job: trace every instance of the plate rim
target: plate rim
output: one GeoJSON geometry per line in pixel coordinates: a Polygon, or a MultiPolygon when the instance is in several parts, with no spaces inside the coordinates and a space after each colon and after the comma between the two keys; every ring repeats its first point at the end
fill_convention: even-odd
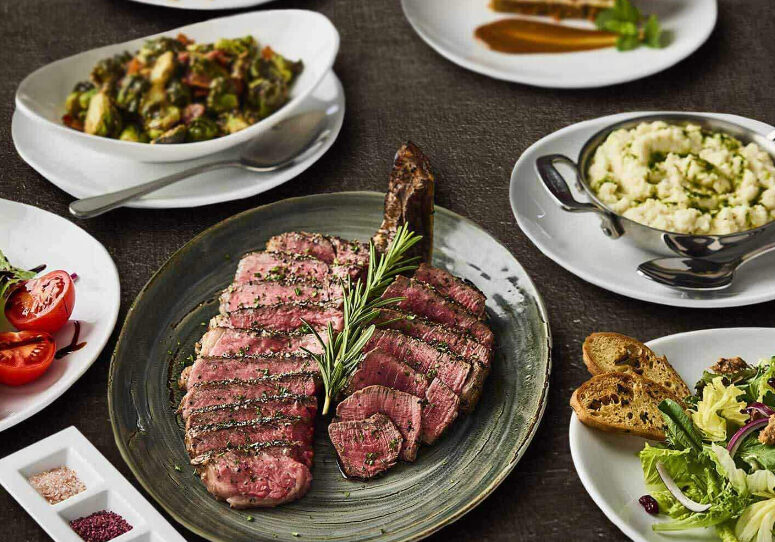
{"type": "Polygon", "coordinates": [[[101,355],[107,343],[110,339],[115,329],[121,304],[121,288],[119,275],[117,267],[106,247],[90,233],[73,222],[55,213],[27,204],[6,199],[0,197],[0,203],[7,203],[24,207],[30,209],[34,212],[44,213],[52,216],[57,220],[66,222],[93,240],[95,244],[111,264],[105,271],[110,274],[111,281],[115,287],[116,301],[108,314],[108,324],[105,335],[97,340],[98,347],[93,358],[82,366],[79,370],[75,372],[70,383],[59,392],[29,409],[0,420],[0,433],[25,421],[49,406],[66,392],[79,380],[101,355]]]}
{"type": "Polygon", "coordinates": [[[685,51],[636,75],[613,77],[609,79],[577,83],[567,82],[563,79],[551,81],[544,78],[523,76],[519,72],[511,73],[487,66],[461,56],[439,44],[422,30],[409,14],[407,6],[412,0],[401,0],[402,9],[404,16],[418,36],[429,46],[440,55],[449,61],[467,70],[499,80],[523,84],[541,88],[570,89],[602,88],[639,80],[671,68],[696,52],[709,38],[718,23],[718,0],[709,0],[712,11],[712,23],[705,30],[698,41],[685,51]]]}
{"type": "MultiPolygon", "coordinates": [[[[127,203],[125,207],[140,209],[174,209],[193,208],[245,199],[259,195],[294,180],[324,157],[337,140],[343,127],[347,108],[346,95],[341,81],[332,68],[323,77],[317,87],[298,106],[303,106],[323,85],[330,76],[337,91],[336,102],[341,101],[341,113],[339,120],[335,123],[332,135],[321,147],[300,164],[305,166],[295,175],[281,182],[276,182],[270,179],[263,182],[259,181],[254,184],[261,188],[256,192],[221,197],[222,192],[215,192],[209,196],[202,196],[192,200],[190,196],[179,196],[151,199],[139,198],[127,203]]],[[[71,191],[72,185],[68,184],[66,189],[61,181],[53,181],[52,177],[60,178],[56,175],[50,175],[51,168],[41,166],[39,160],[31,160],[29,154],[18,145],[14,132],[14,125],[20,122],[26,122],[35,123],[36,121],[21,109],[15,108],[12,115],[11,130],[12,141],[16,151],[25,163],[33,169],[49,183],[74,198],[88,197],[88,194],[76,195],[71,191]],[[17,121],[17,113],[21,119],[17,121]]],[[[173,163],[182,165],[203,159],[197,158],[173,163]]],[[[78,145],[82,152],[93,153],[97,152],[78,145]]],[[[229,151],[228,149],[208,156],[211,157],[229,151]]],[[[106,157],[111,155],[100,155],[106,157]]]]}
{"type": "MultiPolygon", "coordinates": [[[[578,469],[577,459],[580,463],[579,448],[573,443],[577,441],[577,432],[581,429],[582,425],[571,408],[568,436],[568,441],[574,469],[589,497],[611,523],[624,534],[635,542],[650,542],[637,531],[632,528],[628,522],[623,521],[608,503],[601,498],[601,494],[595,486],[591,476],[584,470],[578,469]]],[[[676,333],[652,339],[643,343],[650,348],[654,345],[657,349],[660,343],[667,340],[695,336],[709,335],[721,331],[729,333],[748,331],[775,333],[775,327],[757,326],[737,326],[735,327],[726,327],[708,328],[676,333]]]]}
{"type": "Polygon", "coordinates": [[[245,9],[262,5],[276,0],[231,0],[225,4],[227,6],[217,5],[214,7],[193,7],[186,5],[178,5],[172,0],[167,0],[168,4],[164,4],[159,0],[131,0],[135,2],[158,7],[196,11],[213,11],[239,9],[245,9]]]}
{"type": "MultiPolygon", "coordinates": [[[[151,497],[160,506],[180,525],[197,535],[210,540],[222,540],[210,537],[210,533],[205,532],[186,523],[158,497],[155,489],[138,476],[134,463],[125,445],[120,439],[114,414],[113,398],[114,375],[117,365],[116,358],[126,338],[127,323],[132,315],[137,304],[151,286],[179,255],[212,231],[260,209],[266,209],[282,204],[340,196],[351,197],[375,197],[384,198],[384,193],[375,191],[344,191],[340,192],[317,194],[287,198],[246,210],[219,221],[198,234],[178,249],[156,270],[136,296],[128,311],[111,357],[108,378],[108,408],[114,440],[124,462],[128,466],[134,477],[151,497]]],[[[442,528],[453,523],[472,510],[491,494],[509,475],[519,462],[533,440],[545,412],[550,384],[552,364],[552,338],[548,315],[544,302],[532,279],[514,254],[495,237],[473,221],[444,207],[436,205],[436,211],[446,213],[483,231],[508,252],[523,271],[529,285],[533,290],[532,294],[541,320],[541,326],[546,344],[546,369],[542,376],[544,380],[539,399],[538,409],[531,417],[527,434],[523,440],[513,449],[508,463],[487,487],[474,498],[445,518],[432,521],[428,527],[404,539],[408,541],[416,541],[424,539],[442,528]]]]}
{"type": "MultiPolygon", "coordinates": [[[[558,254],[556,250],[547,248],[548,245],[527,230],[523,224],[529,219],[518,212],[515,202],[518,198],[517,188],[520,183],[517,179],[518,169],[524,167],[525,156],[543,144],[550,138],[563,137],[574,128],[585,128],[599,121],[606,121],[612,124],[618,120],[644,115],[668,113],[690,113],[725,119],[734,122],[751,121],[764,125],[771,131],[775,130],[773,126],[758,120],[730,113],[675,111],[627,111],[583,120],[563,127],[540,138],[521,153],[511,171],[509,185],[509,201],[512,212],[521,231],[541,254],[580,279],[597,287],[631,299],[668,306],[684,308],[714,309],[750,306],[775,299],[775,289],[769,294],[761,294],[755,297],[745,297],[745,292],[727,298],[713,299],[697,299],[686,297],[669,298],[658,294],[639,294],[631,288],[622,287],[617,283],[607,282],[584,270],[558,254]]],[[[644,252],[644,258],[648,258],[648,254],[644,252]]]]}

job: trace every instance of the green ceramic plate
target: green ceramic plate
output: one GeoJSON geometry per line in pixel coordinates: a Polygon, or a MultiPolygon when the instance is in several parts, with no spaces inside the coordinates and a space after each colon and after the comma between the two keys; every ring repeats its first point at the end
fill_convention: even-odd
{"type": "Polygon", "coordinates": [[[210,540],[248,541],[265,540],[275,541],[418,540],[452,522],[477,505],[505,479],[526,450],[543,413],[549,381],[551,340],[545,311],[535,287],[516,259],[496,240],[472,222],[441,208],[436,207],[434,264],[473,281],[488,296],[487,309],[498,343],[493,368],[479,406],[473,414],[461,417],[437,445],[422,449],[415,464],[400,464],[383,477],[367,483],[342,479],[322,421],[317,425],[312,490],[300,501],[273,509],[236,511],[212,498],[189,466],[181,428],[173,410],[179,395],[169,386],[205,329],[202,325],[217,312],[216,295],[231,282],[239,256],[248,251],[262,248],[270,235],[301,229],[367,241],[381,222],[384,194],[372,193],[342,193],[290,199],[241,213],[208,229],[175,253],[149,281],[130,310],[111,362],[108,394],[110,414],[116,441],[124,458],[145,489],[183,526],[210,540]]]}

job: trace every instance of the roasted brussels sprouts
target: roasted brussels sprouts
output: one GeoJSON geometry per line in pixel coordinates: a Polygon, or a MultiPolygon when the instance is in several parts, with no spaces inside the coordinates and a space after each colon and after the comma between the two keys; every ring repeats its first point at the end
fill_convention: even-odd
{"type": "Polygon", "coordinates": [[[125,65],[133,57],[127,52],[108,58],[99,61],[93,69],[90,75],[91,82],[96,86],[100,87],[108,85],[112,85],[122,78],[125,72],[125,65]]]}
{"type": "Polygon", "coordinates": [[[181,109],[172,105],[165,105],[153,110],[149,116],[145,120],[145,128],[153,138],[155,133],[163,133],[170,129],[180,122],[181,118],[181,109]]]}
{"type": "Polygon", "coordinates": [[[287,100],[287,85],[281,80],[256,79],[249,84],[246,100],[247,104],[255,110],[261,118],[266,117],[283,105],[287,100]]]}
{"type": "Polygon", "coordinates": [[[239,98],[236,93],[233,85],[227,78],[220,77],[213,80],[210,85],[210,89],[207,98],[207,107],[214,112],[220,113],[232,110],[239,106],[239,98]]]}
{"type": "Polygon", "coordinates": [[[147,40],[136,56],[143,64],[149,64],[162,54],[169,52],[178,52],[183,51],[185,47],[180,39],[176,39],[167,37],[160,37],[149,40],[147,40]]]}
{"type": "Polygon", "coordinates": [[[266,47],[254,60],[250,70],[251,79],[265,78],[266,79],[281,79],[288,85],[294,80],[303,69],[303,64],[300,60],[295,62],[290,61],[266,47]]]}
{"type": "Polygon", "coordinates": [[[250,52],[255,50],[255,41],[252,36],[245,36],[247,37],[231,39],[222,38],[216,41],[214,47],[217,50],[222,51],[235,56],[250,52]]]}
{"type": "Polygon", "coordinates": [[[84,132],[105,137],[117,137],[121,131],[122,123],[122,119],[118,110],[113,104],[106,92],[102,91],[95,94],[91,99],[89,103],[84,122],[84,132]]]}
{"type": "Polygon", "coordinates": [[[179,125],[163,133],[150,142],[154,144],[165,144],[182,143],[186,141],[187,127],[184,125],[179,125]]]}
{"type": "Polygon", "coordinates": [[[223,131],[227,134],[238,132],[250,126],[250,124],[240,112],[233,112],[224,114],[221,120],[221,124],[223,131]]]}
{"type": "Polygon", "coordinates": [[[119,139],[125,141],[148,143],[150,140],[147,133],[144,132],[138,125],[134,124],[130,124],[123,129],[119,135],[119,139]]]}
{"type": "Polygon", "coordinates": [[[206,117],[199,117],[192,119],[188,126],[187,142],[193,142],[209,140],[219,136],[220,130],[216,122],[206,117]]]}
{"type": "Polygon", "coordinates": [[[184,107],[190,103],[192,99],[192,93],[191,88],[187,86],[179,79],[173,79],[167,84],[166,88],[167,100],[174,105],[180,107],[184,107]]]}
{"type": "Polygon", "coordinates": [[[150,86],[149,81],[137,73],[132,75],[128,75],[122,79],[119,88],[116,99],[116,105],[120,108],[130,113],[138,113],[142,104],[144,95],[150,86]]]}
{"type": "Polygon", "coordinates": [[[65,107],[68,114],[75,117],[80,113],[85,111],[88,107],[89,102],[91,98],[96,92],[94,85],[88,82],[82,82],[75,85],[74,89],[68,96],[65,103],[65,107]]]}
{"type": "Polygon", "coordinates": [[[165,85],[172,75],[176,66],[175,54],[171,51],[167,51],[159,56],[154,63],[149,76],[150,82],[155,85],[165,85]]]}

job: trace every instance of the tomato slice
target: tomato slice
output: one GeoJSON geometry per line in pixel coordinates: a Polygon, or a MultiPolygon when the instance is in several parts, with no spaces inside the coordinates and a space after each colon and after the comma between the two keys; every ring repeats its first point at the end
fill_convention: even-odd
{"type": "Polygon", "coordinates": [[[17,386],[31,382],[39,378],[50,366],[54,358],[56,348],[54,339],[49,333],[34,331],[0,333],[0,383],[12,386],[17,386]]]}
{"type": "Polygon", "coordinates": [[[27,330],[42,331],[53,333],[63,327],[72,313],[75,302],[75,287],[69,274],[65,271],[57,270],[40,277],[26,281],[16,288],[7,301],[5,309],[6,318],[17,330],[27,330]]]}

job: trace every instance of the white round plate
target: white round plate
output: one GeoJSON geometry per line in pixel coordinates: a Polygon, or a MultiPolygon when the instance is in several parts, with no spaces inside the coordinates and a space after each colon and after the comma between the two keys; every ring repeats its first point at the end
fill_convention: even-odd
{"type": "MultiPolygon", "coordinates": [[[[616,240],[608,239],[601,230],[599,217],[590,213],[571,213],[563,211],[543,186],[535,171],[535,161],[540,156],[553,153],[561,153],[576,161],[582,146],[592,134],[620,120],[656,112],[634,112],[603,117],[574,124],[544,137],[526,150],[518,160],[511,175],[510,190],[511,207],[521,229],[544,254],[572,273],[597,286],[635,299],[679,307],[712,308],[743,306],[775,299],[775,274],[770,270],[775,260],[775,254],[765,255],[749,263],[737,273],[734,283],[727,289],[709,292],[690,292],[675,290],[651,281],[639,275],[636,270],[639,264],[657,256],[634,245],[624,236],[616,240]]],[[[747,127],[765,135],[772,131],[773,127],[758,121],[733,115],[705,113],[698,113],[724,119],[747,127]]],[[[571,170],[562,165],[558,165],[566,178],[573,181],[571,170]]],[[[584,196],[575,191],[578,199],[583,200],[584,196]]]]}
{"type": "MultiPolygon", "coordinates": [[[[441,55],[464,68],[495,78],[537,86],[555,88],[586,88],[607,86],[639,79],[661,71],[684,59],[696,50],[706,41],[715,25],[717,16],[717,0],[694,0],[687,2],[668,0],[635,1],[646,14],[657,14],[669,41],[665,47],[658,49],[643,47],[627,52],[619,52],[614,47],[592,51],[552,54],[509,54],[492,51],[474,37],[474,31],[480,25],[512,16],[505,13],[497,13],[490,9],[488,0],[401,0],[405,15],[419,36],[441,55]]],[[[590,21],[566,20],[564,24],[595,28],[590,21]]],[[[549,21],[548,17],[536,19],[549,21]]]]}
{"type": "MultiPolygon", "coordinates": [[[[87,342],[83,348],[55,361],[44,375],[32,383],[17,387],[0,386],[0,432],[13,426],[43,409],[65,392],[91,365],[99,355],[111,334],[116,322],[120,301],[120,287],[117,269],[106,249],[93,237],[66,219],[31,206],[0,199],[0,248],[12,264],[27,269],[46,264],[43,273],[59,269],[79,275],[76,281],[76,301],[71,320],[78,320],[81,324],[80,341],[87,342]]],[[[71,321],[55,335],[58,348],[70,343],[75,329],[71,321]]],[[[7,324],[0,324],[2,331],[8,331],[7,324]]]]}
{"type": "MultiPolygon", "coordinates": [[[[585,488],[595,503],[620,530],[636,542],[674,542],[678,540],[717,541],[717,537],[712,530],[699,529],[670,534],[654,533],[652,526],[658,519],[646,513],[636,500],[647,493],[643,479],[638,453],[647,441],[642,438],[599,431],[585,426],[572,414],[569,430],[570,449],[575,468],[585,488]]],[[[671,335],[645,343],[659,355],[665,355],[691,389],[705,369],[722,357],[740,356],[751,364],[775,354],[775,328],[728,328],[703,330],[671,335]]]]}
{"type": "MultiPolygon", "coordinates": [[[[17,151],[23,159],[48,180],[76,198],[93,196],[129,187],[208,162],[239,157],[239,148],[231,149],[202,159],[171,163],[147,163],[118,159],[91,151],[74,143],[69,139],[54,131],[47,131],[18,109],[13,115],[12,135],[17,151]]],[[[175,208],[200,206],[249,197],[269,190],[296,177],[317,161],[331,146],[341,130],[345,108],[344,93],[340,82],[333,72],[329,72],[315,91],[298,107],[298,112],[322,108],[328,112],[330,134],[326,141],[306,158],[292,167],[271,173],[254,173],[235,168],[222,169],[196,176],[165,188],[129,203],[128,207],[145,208],[175,208]]]]}
{"type": "Polygon", "coordinates": [[[237,9],[246,8],[261,5],[269,2],[273,0],[133,0],[133,1],[146,4],[172,8],[196,10],[214,10],[237,9]]]}

